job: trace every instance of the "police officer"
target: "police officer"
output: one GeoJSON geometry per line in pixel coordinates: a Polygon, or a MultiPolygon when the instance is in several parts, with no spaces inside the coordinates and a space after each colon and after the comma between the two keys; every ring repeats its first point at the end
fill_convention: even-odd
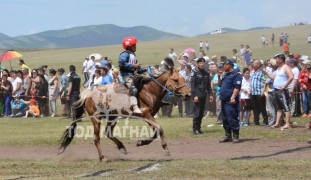
{"type": "MultiPolygon", "coordinates": [[[[76,101],[80,99],[80,87],[81,79],[76,73],[76,67],[74,65],[70,65],[69,68],[70,73],[69,80],[69,84],[67,90],[67,100],[69,100],[71,105],[76,101]]],[[[77,111],[76,109],[72,109],[73,115],[74,120],[80,118],[82,117],[77,117],[75,116],[77,115],[76,112],[77,111]]],[[[68,117],[70,114],[70,112],[68,112],[68,117]]],[[[81,107],[83,107],[82,105],[81,107]]],[[[80,115],[82,116],[82,114],[80,115]]]]}
{"type": "Polygon", "coordinates": [[[238,143],[239,141],[239,121],[238,117],[239,113],[239,92],[241,87],[242,77],[240,73],[239,74],[238,69],[234,69],[234,62],[230,59],[228,59],[223,62],[223,68],[226,73],[223,77],[224,78],[220,78],[221,74],[218,74],[218,84],[220,87],[220,94],[221,106],[223,126],[225,130],[225,138],[220,140],[219,143],[225,142],[229,142],[238,143]],[[232,137],[232,131],[233,133],[233,140],[232,137]]]}
{"type": "Polygon", "coordinates": [[[194,71],[193,75],[191,78],[191,89],[192,97],[194,102],[193,113],[194,111],[193,118],[193,133],[196,135],[202,134],[201,128],[201,124],[204,113],[207,94],[208,94],[210,98],[210,103],[211,101],[212,103],[213,99],[211,88],[211,84],[209,72],[205,70],[205,59],[200,57],[197,61],[197,66],[194,71]]]}

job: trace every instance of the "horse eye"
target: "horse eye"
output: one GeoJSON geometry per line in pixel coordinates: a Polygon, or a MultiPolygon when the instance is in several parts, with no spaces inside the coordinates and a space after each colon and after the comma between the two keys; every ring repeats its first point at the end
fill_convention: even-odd
{"type": "Polygon", "coordinates": [[[176,79],[175,78],[174,82],[178,83],[178,80],[176,79]]]}

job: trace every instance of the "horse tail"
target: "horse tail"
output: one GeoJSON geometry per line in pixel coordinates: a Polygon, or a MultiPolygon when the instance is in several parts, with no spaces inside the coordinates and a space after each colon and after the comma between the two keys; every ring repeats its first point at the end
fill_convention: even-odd
{"type": "Polygon", "coordinates": [[[81,120],[82,118],[82,116],[85,111],[84,109],[85,105],[85,101],[88,96],[89,95],[91,91],[89,89],[85,89],[80,95],[81,98],[73,103],[72,106],[74,112],[73,116],[73,120],[81,120]]]}
{"type": "Polygon", "coordinates": [[[62,137],[60,141],[60,147],[58,149],[58,154],[60,154],[64,152],[67,147],[72,141],[75,135],[75,130],[77,126],[77,125],[76,121],[73,121],[70,126],[66,129],[62,136],[62,137]]]}
{"type": "Polygon", "coordinates": [[[81,98],[73,103],[72,105],[73,109],[73,121],[70,125],[64,132],[60,141],[60,146],[58,150],[58,154],[60,154],[64,152],[67,147],[72,141],[75,135],[75,131],[77,126],[77,122],[81,121],[82,116],[84,112],[85,102],[86,98],[90,92],[90,91],[88,88],[81,93],[81,98]]]}

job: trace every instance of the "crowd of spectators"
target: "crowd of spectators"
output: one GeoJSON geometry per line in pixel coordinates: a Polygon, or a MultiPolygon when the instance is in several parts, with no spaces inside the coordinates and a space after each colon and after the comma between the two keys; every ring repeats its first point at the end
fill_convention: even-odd
{"type": "MultiPolygon", "coordinates": [[[[61,116],[67,118],[72,118],[71,104],[70,100],[67,98],[69,82],[71,72],[70,69],[66,76],[65,68],[60,68],[56,69],[52,68],[48,69],[48,65],[43,65],[37,68],[32,68],[27,65],[23,59],[19,59],[20,70],[9,70],[1,67],[0,72],[1,77],[0,86],[0,114],[5,117],[44,117],[51,116],[49,117],[61,116]],[[57,102],[60,102],[61,114],[58,114],[57,107],[59,107],[57,102]]],[[[89,58],[87,56],[85,63],[83,63],[83,73],[85,77],[85,81],[83,85],[87,88],[91,88],[98,85],[113,83],[113,68],[111,60],[102,59],[101,63],[96,63],[93,56],[89,58]]],[[[118,75],[117,69],[115,69],[114,74],[118,75]]]]}
{"type": "MultiPolygon", "coordinates": [[[[199,56],[205,58],[206,69],[210,72],[211,84],[215,101],[211,103],[207,102],[205,111],[206,117],[217,117],[218,123],[221,123],[221,115],[219,95],[220,88],[217,84],[218,80],[218,73],[225,75],[222,62],[227,59],[231,59],[234,63],[234,68],[239,70],[243,76],[242,87],[240,93],[240,126],[261,125],[260,118],[262,116],[262,125],[269,126],[272,128],[281,127],[282,130],[291,128],[291,117],[311,117],[311,62],[308,56],[304,55],[300,55],[293,53],[272,55],[268,60],[251,58],[251,51],[248,45],[242,45],[239,54],[236,48],[232,50],[233,57],[220,56],[220,63],[218,63],[218,57],[214,54],[210,59],[202,49],[199,56]],[[248,56],[244,56],[247,52],[248,56]]],[[[196,56],[194,51],[192,54],[182,52],[180,56],[173,55],[173,47],[169,54],[179,65],[178,69],[181,76],[185,78],[187,87],[190,87],[191,76],[196,65],[196,56]]],[[[193,100],[191,99],[183,103],[177,99],[172,98],[170,104],[162,106],[162,116],[171,116],[173,106],[178,107],[179,116],[192,116],[193,100]]],[[[308,122],[307,127],[311,126],[308,122]]]]}
{"type": "MultiPolygon", "coordinates": [[[[199,56],[205,59],[205,68],[210,74],[214,100],[212,103],[207,101],[205,113],[206,117],[217,117],[218,124],[222,122],[219,95],[220,88],[218,85],[218,74],[225,74],[222,62],[230,58],[234,63],[234,68],[239,70],[243,77],[240,95],[240,126],[247,126],[251,124],[260,125],[260,117],[263,117],[262,124],[274,128],[282,125],[285,113],[285,119],[283,129],[291,128],[290,117],[311,117],[311,62],[308,56],[293,53],[276,55],[267,60],[255,59],[252,58],[252,52],[248,46],[241,45],[240,52],[236,49],[232,49],[232,57],[212,55],[210,59],[206,54],[205,50],[201,48],[199,56]],[[286,87],[277,84],[282,80],[286,87]],[[280,90],[286,93],[279,93],[280,90]]],[[[54,69],[48,69],[48,65],[43,65],[38,68],[31,68],[25,63],[23,59],[19,60],[20,70],[13,70],[1,69],[1,75],[0,112],[3,116],[18,117],[32,117],[61,116],[71,118],[71,102],[66,98],[68,91],[70,72],[66,75],[64,68],[54,69]],[[57,114],[57,103],[60,99],[61,114],[57,114]]],[[[107,57],[97,61],[94,56],[85,58],[82,67],[82,73],[85,79],[82,85],[86,88],[92,89],[95,86],[123,82],[118,70],[107,57]]],[[[190,88],[191,78],[196,67],[197,58],[195,52],[182,53],[178,56],[172,47],[168,56],[173,59],[180,74],[185,80],[187,88],[190,88]]],[[[184,102],[180,99],[175,97],[170,99],[170,103],[163,103],[161,116],[171,116],[173,106],[178,107],[179,116],[193,116],[193,110],[194,102],[191,98],[184,102]]]]}

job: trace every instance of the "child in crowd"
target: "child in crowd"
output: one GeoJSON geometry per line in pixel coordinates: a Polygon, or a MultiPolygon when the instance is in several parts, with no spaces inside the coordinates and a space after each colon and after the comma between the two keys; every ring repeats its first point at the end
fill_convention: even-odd
{"type": "Polygon", "coordinates": [[[252,105],[250,97],[251,91],[251,87],[250,72],[249,68],[244,68],[243,71],[243,77],[241,87],[241,91],[240,96],[241,94],[240,101],[240,126],[247,126],[249,125],[250,113],[252,109],[252,105]],[[246,114],[245,117],[245,121],[243,121],[244,116],[244,112],[246,114]]]}
{"type": "Polygon", "coordinates": [[[35,99],[30,99],[29,101],[30,105],[29,106],[29,110],[27,111],[26,112],[25,116],[22,118],[27,118],[28,116],[35,117],[39,117],[40,113],[40,111],[36,104],[37,103],[35,99]]]}
{"type": "Polygon", "coordinates": [[[17,97],[15,97],[13,103],[11,104],[12,110],[11,118],[12,117],[21,117],[25,115],[25,113],[26,103],[24,103],[24,99],[20,98],[19,100],[17,97]]]}

